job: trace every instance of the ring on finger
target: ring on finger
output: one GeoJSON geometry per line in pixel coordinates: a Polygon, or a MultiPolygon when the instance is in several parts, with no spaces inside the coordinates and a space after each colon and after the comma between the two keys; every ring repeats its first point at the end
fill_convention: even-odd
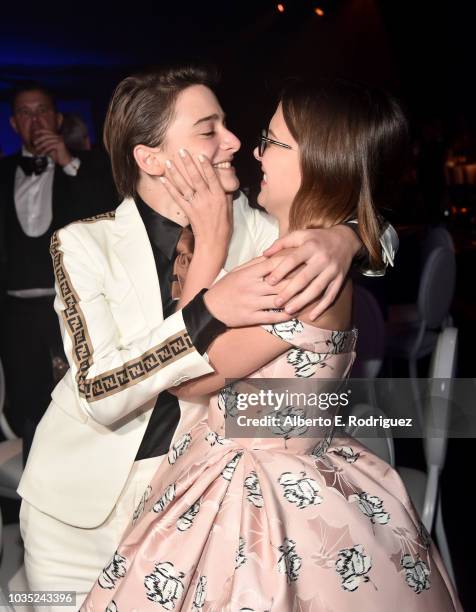
{"type": "Polygon", "coordinates": [[[186,201],[191,202],[195,196],[197,192],[195,191],[193,191],[188,194],[183,196],[186,201]]]}

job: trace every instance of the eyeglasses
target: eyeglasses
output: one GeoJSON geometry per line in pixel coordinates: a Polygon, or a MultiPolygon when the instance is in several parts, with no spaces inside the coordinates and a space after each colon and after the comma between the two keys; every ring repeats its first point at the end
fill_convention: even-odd
{"type": "Polygon", "coordinates": [[[275,140],[268,137],[268,129],[262,129],[260,137],[258,143],[258,152],[260,157],[262,157],[265,151],[268,144],[273,144],[290,150],[294,149],[289,145],[275,140]]]}

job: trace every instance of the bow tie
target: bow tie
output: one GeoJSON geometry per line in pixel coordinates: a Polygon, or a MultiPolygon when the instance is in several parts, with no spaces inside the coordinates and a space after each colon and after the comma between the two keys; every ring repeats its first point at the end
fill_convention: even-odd
{"type": "Polygon", "coordinates": [[[48,161],[47,157],[41,156],[21,156],[18,161],[18,166],[20,166],[25,174],[25,175],[29,176],[33,174],[38,175],[42,174],[46,169],[48,165],[48,161]]]}

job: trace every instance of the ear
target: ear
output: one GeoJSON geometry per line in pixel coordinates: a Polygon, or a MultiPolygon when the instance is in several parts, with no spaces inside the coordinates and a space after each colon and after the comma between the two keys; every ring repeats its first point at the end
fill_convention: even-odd
{"type": "Polygon", "coordinates": [[[60,131],[61,128],[63,123],[64,118],[62,113],[58,112],[56,114],[56,127],[57,131],[60,131]]]}
{"type": "Polygon", "coordinates": [[[133,151],[134,158],[139,168],[147,174],[153,176],[162,176],[165,172],[165,167],[162,161],[160,152],[155,148],[148,147],[144,145],[137,145],[133,151]]]}
{"type": "Polygon", "coordinates": [[[18,129],[16,120],[14,116],[11,116],[9,119],[10,124],[13,130],[17,133],[18,133],[18,129]]]}

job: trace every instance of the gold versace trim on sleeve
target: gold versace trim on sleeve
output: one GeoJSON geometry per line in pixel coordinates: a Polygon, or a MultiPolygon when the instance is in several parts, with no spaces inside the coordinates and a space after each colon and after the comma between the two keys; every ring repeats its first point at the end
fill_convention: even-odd
{"type": "MultiPolygon", "coordinates": [[[[136,384],[148,378],[164,367],[173,363],[179,359],[195,350],[194,346],[186,330],[176,333],[138,357],[129,361],[118,367],[91,378],[86,377],[93,363],[93,348],[85,317],[80,305],[80,299],[64,265],[58,232],[52,235],[50,250],[53,261],[54,272],[60,295],[65,307],[62,315],[65,327],[72,341],[72,356],[77,368],[76,379],[79,395],[89,402],[93,402],[110,396],[136,384]]],[[[111,213],[107,213],[83,221],[88,222],[111,217],[111,213]]]]}

